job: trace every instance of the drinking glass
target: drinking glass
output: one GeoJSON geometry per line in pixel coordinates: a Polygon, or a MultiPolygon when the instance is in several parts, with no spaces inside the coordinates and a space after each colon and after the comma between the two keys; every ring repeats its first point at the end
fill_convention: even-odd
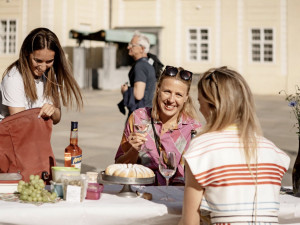
{"type": "MultiPolygon", "coordinates": [[[[177,168],[176,155],[176,153],[174,152],[168,152],[162,151],[160,152],[159,163],[159,170],[161,174],[165,177],[166,181],[166,191],[168,190],[169,180],[175,173],[177,168]]],[[[166,192],[166,196],[161,199],[161,200],[168,201],[174,201],[174,199],[170,198],[166,192]]]]}
{"type": "MultiPolygon", "coordinates": [[[[139,124],[134,124],[135,131],[139,133],[143,133],[143,134],[147,132],[149,127],[150,127],[150,124],[148,120],[141,120],[141,123],[139,124]]],[[[148,149],[144,146],[146,145],[144,144],[139,152],[141,153],[145,153],[153,150],[150,149],[148,149]]]]}

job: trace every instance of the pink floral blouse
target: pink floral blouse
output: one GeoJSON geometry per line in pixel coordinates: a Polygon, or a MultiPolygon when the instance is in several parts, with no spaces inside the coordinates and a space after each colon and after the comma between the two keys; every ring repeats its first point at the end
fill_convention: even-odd
{"type": "MultiPolygon", "coordinates": [[[[168,131],[161,135],[162,123],[154,120],[154,124],[156,132],[160,139],[162,149],[168,152],[176,152],[176,155],[178,166],[177,170],[175,174],[170,180],[170,185],[177,183],[184,183],[184,165],[182,156],[184,155],[189,146],[191,139],[191,131],[196,130],[201,127],[201,123],[197,121],[184,115],[182,115],[177,125],[174,129],[168,131]]],[[[129,117],[124,130],[122,139],[120,145],[116,154],[115,159],[119,158],[122,155],[130,149],[130,145],[128,142],[128,137],[130,133],[134,131],[133,124],[140,124],[142,120],[148,120],[150,124],[148,129],[146,138],[148,139],[145,144],[145,148],[150,149],[153,151],[144,152],[140,152],[139,155],[138,163],[150,168],[155,172],[156,178],[156,185],[165,185],[166,183],[165,178],[159,173],[158,164],[159,155],[158,151],[156,147],[154,135],[151,123],[151,108],[140,108],[134,111],[129,117]]]]}

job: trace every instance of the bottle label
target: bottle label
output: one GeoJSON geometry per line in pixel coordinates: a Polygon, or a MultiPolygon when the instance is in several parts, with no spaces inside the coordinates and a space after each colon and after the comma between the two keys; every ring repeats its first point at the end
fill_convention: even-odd
{"type": "Polygon", "coordinates": [[[71,159],[71,153],[65,153],[64,156],[65,161],[70,161],[71,159]]]}
{"type": "Polygon", "coordinates": [[[77,168],[81,168],[82,155],[78,155],[76,156],[72,156],[71,159],[71,166],[77,168]]]}

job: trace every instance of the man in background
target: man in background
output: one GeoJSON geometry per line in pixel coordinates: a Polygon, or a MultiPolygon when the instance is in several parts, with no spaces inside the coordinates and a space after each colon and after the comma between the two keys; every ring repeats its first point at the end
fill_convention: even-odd
{"type": "Polygon", "coordinates": [[[155,89],[156,83],[156,77],[155,70],[152,64],[150,64],[147,54],[150,48],[150,44],[149,40],[145,35],[140,33],[141,32],[136,31],[133,36],[127,48],[129,50],[129,54],[135,61],[128,75],[129,79],[130,86],[126,83],[121,86],[121,92],[123,96],[123,104],[129,109],[128,117],[135,109],[143,107],[152,107],[152,101],[155,89]]]}

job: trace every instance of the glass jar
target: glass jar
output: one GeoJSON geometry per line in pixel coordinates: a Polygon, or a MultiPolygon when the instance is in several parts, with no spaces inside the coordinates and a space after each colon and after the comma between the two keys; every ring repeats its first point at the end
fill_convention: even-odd
{"type": "Polygon", "coordinates": [[[101,195],[101,193],[103,190],[104,186],[102,184],[94,183],[89,183],[87,189],[86,199],[95,200],[96,200],[100,199],[101,195]]]}

